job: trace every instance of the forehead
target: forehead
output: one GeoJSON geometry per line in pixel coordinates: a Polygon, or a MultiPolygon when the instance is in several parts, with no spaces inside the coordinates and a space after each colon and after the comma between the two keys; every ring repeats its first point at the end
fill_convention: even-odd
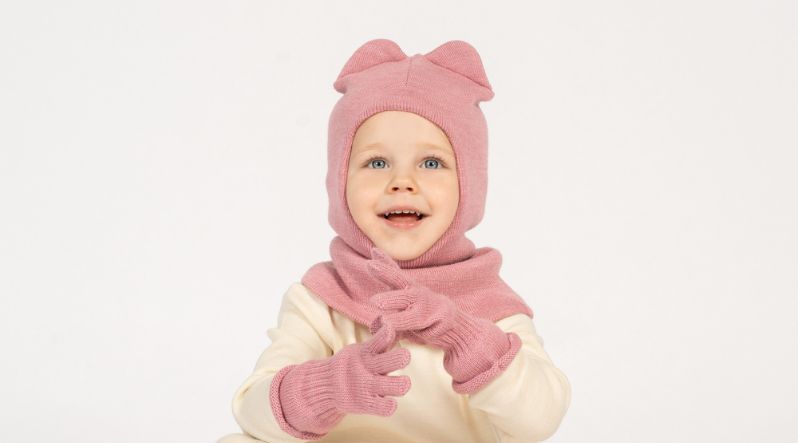
{"type": "MultiPolygon", "coordinates": [[[[420,149],[441,151],[443,153],[452,153],[451,147],[447,146],[442,146],[433,142],[419,141],[409,145],[420,149]]],[[[377,141],[366,144],[362,144],[357,146],[353,146],[353,151],[366,152],[364,151],[377,150],[390,149],[391,147],[389,143],[384,143],[377,141]]]]}
{"type": "Polygon", "coordinates": [[[400,111],[383,111],[368,118],[359,126],[354,136],[352,150],[359,152],[370,150],[381,150],[399,148],[405,149],[412,147],[419,149],[426,149],[437,150],[443,153],[453,153],[451,144],[445,132],[434,123],[421,116],[410,112],[400,111]]]}

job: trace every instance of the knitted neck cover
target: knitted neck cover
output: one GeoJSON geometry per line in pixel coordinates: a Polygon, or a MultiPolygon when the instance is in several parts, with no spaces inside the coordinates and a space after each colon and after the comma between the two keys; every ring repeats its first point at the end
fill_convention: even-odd
{"type": "Polygon", "coordinates": [[[333,108],[328,127],[328,167],[326,184],[329,201],[328,221],[337,234],[330,243],[331,261],[319,262],[307,270],[300,281],[333,308],[358,323],[369,325],[380,313],[379,308],[369,303],[369,298],[377,293],[392,289],[371,276],[367,268],[374,243],[359,229],[349,211],[346,200],[346,182],[350,152],[356,130],[367,118],[379,112],[391,110],[412,112],[434,123],[446,133],[455,153],[460,195],[458,208],[451,225],[433,245],[420,256],[409,260],[396,260],[397,264],[416,282],[451,298],[459,308],[473,315],[495,321],[520,312],[533,318],[533,311],[499,276],[502,258],[499,251],[489,247],[478,248],[463,234],[478,224],[483,216],[487,185],[487,124],[478,102],[490,100],[494,95],[477,52],[470,44],[459,40],[448,41],[427,54],[408,57],[393,40],[375,39],[364,44],[350,57],[334,83],[334,89],[344,94],[333,108]]]}

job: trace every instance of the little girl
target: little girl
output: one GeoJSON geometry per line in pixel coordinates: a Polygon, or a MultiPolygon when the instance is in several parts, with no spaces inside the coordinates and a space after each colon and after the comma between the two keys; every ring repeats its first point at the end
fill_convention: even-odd
{"type": "Polygon", "coordinates": [[[329,119],[327,189],[329,200],[328,221],[337,234],[330,244],[331,261],[317,263],[285,292],[276,327],[267,331],[272,343],[260,356],[254,370],[233,396],[233,414],[244,433],[230,434],[216,443],[253,442],[282,443],[312,441],[336,443],[539,442],[555,433],[570,404],[571,388],[567,377],[553,364],[534,328],[531,308],[500,278],[501,254],[492,247],[477,248],[463,235],[482,220],[487,188],[487,125],[478,103],[494,97],[477,51],[465,41],[450,41],[423,55],[407,56],[394,41],[377,38],[364,44],[353,53],[333,85],[342,94],[329,119]]]}

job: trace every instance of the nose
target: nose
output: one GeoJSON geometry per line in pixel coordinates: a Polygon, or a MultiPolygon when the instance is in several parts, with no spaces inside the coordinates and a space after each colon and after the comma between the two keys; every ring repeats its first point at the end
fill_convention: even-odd
{"type": "Polygon", "coordinates": [[[390,186],[391,192],[397,192],[401,190],[405,190],[411,192],[416,192],[417,188],[415,185],[413,180],[405,176],[400,177],[396,177],[392,182],[390,186]]]}
{"type": "Polygon", "coordinates": [[[397,191],[401,189],[405,189],[411,192],[415,192],[415,186],[412,186],[414,185],[408,183],[408,184],[397,185],[395,184],[391,186],[391,190],[393,191],[397,191]]]}

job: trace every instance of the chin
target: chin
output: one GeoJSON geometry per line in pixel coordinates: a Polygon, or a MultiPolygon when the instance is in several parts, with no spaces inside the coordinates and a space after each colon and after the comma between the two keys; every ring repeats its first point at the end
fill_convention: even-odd
{"type": "Polygon", "coordinates": [[[411,260],[417,258],[422,254],[420,253],[416,254],[390,254],[393,259],[397,261],[403,260],[401,261],[411,260]]]}

